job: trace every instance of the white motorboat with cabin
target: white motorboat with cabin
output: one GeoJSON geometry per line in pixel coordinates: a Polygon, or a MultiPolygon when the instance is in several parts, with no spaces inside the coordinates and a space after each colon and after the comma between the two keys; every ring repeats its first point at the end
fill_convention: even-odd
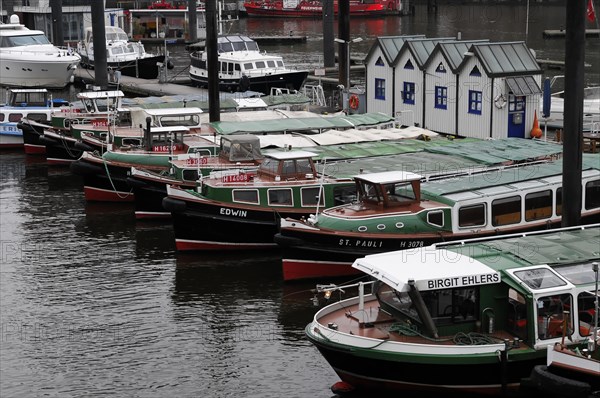
{"type": "Polygon", "coordinates": [[[19,16],[11,15],[9,24],[0,24],[0,85],[8,86],[29,87],[62,88],[71,82],[75,71],[80,61],[80,56],[70,49],[59,48],[50,43],[44,32],[39,30],[31,30],[19,23],[19,16]]]}

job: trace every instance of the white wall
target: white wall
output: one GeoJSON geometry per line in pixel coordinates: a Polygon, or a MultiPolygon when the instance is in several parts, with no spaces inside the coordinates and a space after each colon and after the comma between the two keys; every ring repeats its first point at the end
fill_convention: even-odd
{"type": "Polygon", "coordinates": [[[379,47],[377,47],[371,55],[366,64],[366,112],[381,112],[388,115],[393,116],[394,76],[394,70],[392,66],[388,64],[386,59],[379,47]],[[385,79],[385,100],[375,99],[375,78],[385,79]],[[385,66],[380,66],[375,64],[380,56],[383,61],[385,66]]]}
{"type": "Polygon", "coordinates": [[[404,112],[398,117],[404,125],[412,125],[416,124],[423,126],[423,100],[424,102],[423,72],[418,68],[417,63],[409,50],[405,47],[404,53],[400,55],[396,62],[395,85],[394,91],[395,93],[395,103],[394,116],[400,112],[404,112]],[[411,82],[415,83],[415,104],[404,104],[402,92],[404,87],[404,82],[411,82]],[[403,69],[408,60],[412,62],[414,69],[403,69]]]}
{"type": "Polygon", "coordinates": [[[437,52],[432,55],[431,61],[425,71],[426,80],[425,87],[425,119],[423,127],[440,133],[451,134],[455,134],[456,118],[456,78],[450,69],[446,61],[441,52],[437,52]],[[447,87],[447,109],[441,109],[435,108],[435,86],[443,86],[447,87]],[[436,70],[441,61],[447,72],[439,74],[436,70]]]}

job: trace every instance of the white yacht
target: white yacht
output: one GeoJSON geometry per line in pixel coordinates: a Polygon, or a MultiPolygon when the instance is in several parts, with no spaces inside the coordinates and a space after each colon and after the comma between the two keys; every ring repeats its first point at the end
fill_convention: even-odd
{"type": "Polygon", "coordinates": [[[73,74],[80,61],[80,57],[69,49],[62,49],[51,44],[43,31],[29,29],[20,23],[17,15],[11,15],[9,24],[0,24],[0,85],[8,86],[29,87],[62,88],[72,81],[73,74]]]}
{"type": "MultiPolygon", "coordinates": [[[[159,64],[164,64],[165,60],[165,56],[161,54],[152,54],[145,51],[144,45],[140,42],[130,42],[128,37],[124,30],[115,26],[105,26],[107,67],[124,75],[147,79],[153,79],[157,78],[159,71],[159,64]]],[[[86,29],[85,40],[78,43],[77,50],[82,59],[82,66],[94,68],[94,60],[93,32],[91,27],[86,29]]],[[[172,64],[167,60],[167,67],[172,68],[172,64]]]]}

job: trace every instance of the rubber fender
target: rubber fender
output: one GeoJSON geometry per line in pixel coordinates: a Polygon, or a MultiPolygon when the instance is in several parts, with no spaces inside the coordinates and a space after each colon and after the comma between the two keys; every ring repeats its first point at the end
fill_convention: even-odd
{"type": "Polygon", "coordinates": [[[531,384],[548,397],[557,397],[572,398],[587,397],[591,392],[591,386],[587,383],[560,376],[553,373],[544,365],[536,365],[532,371],[530,378],[531,380],[531,384]]]}
{"type": "Polygon", "coordinates": [[[181,200],[168,197],[164,197],[162,202],[163,208],[168,211],[170,211],[176,213],[180,213],[186,210],[186,204],[185,202],[181,200]]]}
{"type": "Polygon", "coordinates": [[[75,174],[82,175],[87,175],[91,174],[100,175],[106,174],[105,170],[102,166],[79,160],[70,163],[70,171],[75,174]]]}
{"type": "Polygon", "coordinates": [[[167,62],[167,69],[171,70],[172,69],[174,68],[174,64],[169,60],[167,62]]]}
{"type": "Polygon", "coordinates": [[[74,145],[75,148],[79,150],[85,151],[92,152],[96,149],[94,148],[93,148],[87,144],[82,142],[76,142],[74,145]]]}

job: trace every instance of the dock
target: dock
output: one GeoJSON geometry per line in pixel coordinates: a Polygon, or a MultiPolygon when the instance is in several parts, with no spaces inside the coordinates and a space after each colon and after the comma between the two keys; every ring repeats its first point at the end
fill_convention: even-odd
{"type": "MultiPolygon", "coordinates": [[[[566,30],[564,29],[558,29],[556,30],[544,30],[543,33],[543,37],[546,38],[561,38],[566,36],[566,30]]],[[[585,36],[588,37],[600,37],[600,29],[586,29],[585,32],[585,36]]]]}
{"type": "MultiPolygon", "coordinates": [[[[541,66],[539,67],[544,67],[548,69],[564,69],[565,65],[565,61],[561,61],[545,59],[536,59],[537,63],[541,66]]],[[[584,63],[584,67],[588,68],[592,66],[592,65],[588,63],[584,63]]]]}

